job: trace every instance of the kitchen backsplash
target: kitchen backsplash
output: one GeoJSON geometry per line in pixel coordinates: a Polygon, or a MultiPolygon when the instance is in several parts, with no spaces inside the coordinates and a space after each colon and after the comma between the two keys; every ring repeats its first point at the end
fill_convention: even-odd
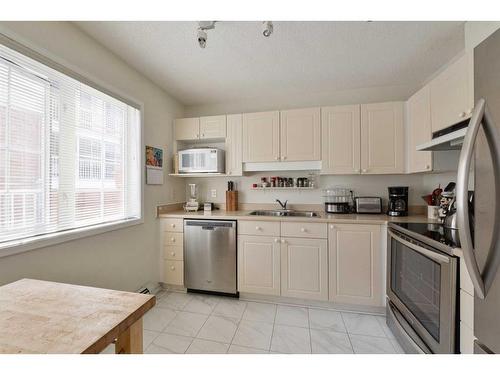
{"type": "Polygon", "coordinates": [[[278,190],[252,190],[252,184],[260,182],[261,177],[279,176],[296,178],[301,177],[309,177],[307,172],[281,172],[252,173],[241,177],[223,178],[190,178],[187,183],[197,183],[200,201],[223,203],[225,199],[225,192],[227,188],[227,181],[235,181],[236,188],[239,192],[239,203],[272,203],[277,199],[288,200],[292,203],[317,204],[323,204],[323,189],[334,186],[342,186],[352,189],[355,196],[380,196],[387,202],[387,186],[409,186],[409,205],[425,205],[420,196],[427,194],[438,184],[444,185],[448,182],[456,180],[456,173],[451,172],[447,173],[402,175],[354,175],[326,176],[316,175],[316,184],[318,188],[313,190],[292,190],[288,191],[278,190]],[[212,197],[212,192],[215,188],[216,198],[212,197]]]}

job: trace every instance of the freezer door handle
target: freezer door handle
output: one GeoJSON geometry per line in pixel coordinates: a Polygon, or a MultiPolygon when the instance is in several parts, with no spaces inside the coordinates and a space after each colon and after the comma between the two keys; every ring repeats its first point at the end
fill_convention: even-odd
{"type": "Polygon", "coordinates": [[[464,260],[473,284],[476,295],[483,300],[494,279],[500,260],[500,251],[498,237],[500,229],[500,214],[498,204],[500,200],[500,137],[484,99],[480,98],[477,103],[472,114],[464,140],[459,159],[456,190],[457,222],[459,230],[461,247],[464,255],[464,260]],[[483,273],[480,271],[473,246],[470,228],[470,222],[468,206],[468,185],[471,162],[474,151],[474,145],[481,125],[482,125],[491,155],[495,183],[493,196],[495,217],[492,238],[485,267],[483,273]]]}

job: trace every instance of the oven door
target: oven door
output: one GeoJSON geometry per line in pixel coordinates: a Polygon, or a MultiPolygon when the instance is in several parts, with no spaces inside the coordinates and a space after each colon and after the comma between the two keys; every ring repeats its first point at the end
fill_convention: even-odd
{"type": "Polygon", "coordinates": [[[419,241],[412,239],[388,228],[387,281],[387,294],[389,299],[408,324],[401,329],[411,329],[415,332],[407,332],[410,337],[416,333],[433,353],[456,353],[456,347],[455,341],[456,325],[457,271],[457,262],[456,258],[445,254],[419,241]]]}

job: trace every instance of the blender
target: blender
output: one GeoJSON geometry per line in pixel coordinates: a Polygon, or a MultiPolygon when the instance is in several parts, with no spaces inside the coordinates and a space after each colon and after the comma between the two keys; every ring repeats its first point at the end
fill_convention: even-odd
{"type": "Polygon", "coordinates": [[[199,207],[199,203],[197,197],[197,188],[196,184],[192,183],[190,183],[189,185],[188,183],[189,189],[189,200],[186,202],[184,206],[184,210],[189,212],[192,211],[198,211],[199,207]]]}

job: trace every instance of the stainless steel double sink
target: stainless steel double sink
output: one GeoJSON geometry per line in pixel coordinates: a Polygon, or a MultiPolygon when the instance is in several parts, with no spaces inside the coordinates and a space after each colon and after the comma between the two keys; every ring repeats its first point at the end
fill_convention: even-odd
{"type": "Polygon", "coordinates": [[[249,215],[258,216],[265,216],[288,217],[305,217],[312,218],[320,216],[316,213],[311,211],[304,211],[282,210],[256,210],[258,211],[253,211],[249,213],[249,215]]]}

